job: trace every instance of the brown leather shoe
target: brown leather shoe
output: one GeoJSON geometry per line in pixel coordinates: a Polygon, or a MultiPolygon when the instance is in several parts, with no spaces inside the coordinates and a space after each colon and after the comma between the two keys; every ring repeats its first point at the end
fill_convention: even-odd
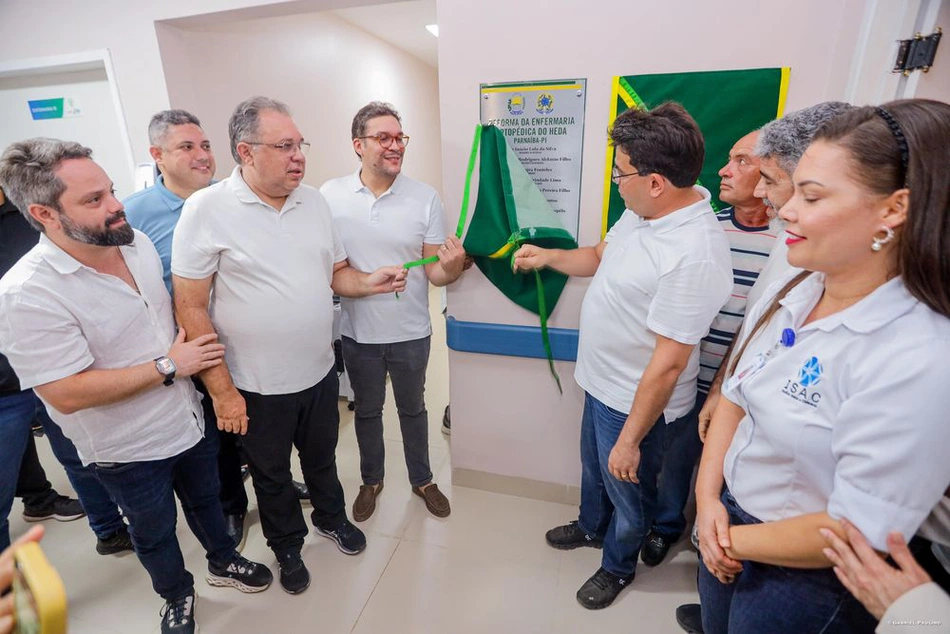
{"type": "Polygon", "coordinates": [[[424,487],[412,487],[412,492],[424,499],[426,506],[430,513],[437,517],[442,518],[449,517],[451,510],[449,501],[446,497],[438,488],[436,484],[433,483],[424,487]]]}
{"type": "Polygon", "coordinates": [[[353,517],[355,521],[361,522],[369,518],[375,510],[377,497],[381,492],[383,488],[383,482],[376,485],[361,485],[359,492],[353,504],[353,517]]]}

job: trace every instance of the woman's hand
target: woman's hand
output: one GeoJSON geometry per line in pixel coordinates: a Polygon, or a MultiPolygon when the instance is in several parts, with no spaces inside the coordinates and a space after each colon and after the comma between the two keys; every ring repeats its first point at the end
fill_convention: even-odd
{"type": "Polygon", "coordinates": [[[729,532],[730,526],[728,512],[720,500],[716,499],[711,499],[703,503],[697,502],[697,525],[699,536],[701,558],[709,571],[713,575],[722,583],[728,584],[733,582],[737,574],[742,571],[742,563],[727,556],[724,549],[731,547],[729,532]]]}

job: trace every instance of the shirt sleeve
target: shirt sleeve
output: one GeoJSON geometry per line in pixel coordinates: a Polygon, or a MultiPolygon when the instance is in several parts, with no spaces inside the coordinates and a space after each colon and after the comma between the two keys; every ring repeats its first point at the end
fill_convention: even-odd
{"type": "Polygon", "coordinates": [[[427,231],[423,241],[426,244],[442,244],[446,239],[447,235],[445,217],[443,204],[437,194],[433,194],[428,211],[428,222],[427,231]]]}
{"type": "Polygon", "coordinates": [[[32,293],[27,298],[21,293],[6,293],[0,299],[0,349],[6,356],[20,380],[21,390],[52,382],[77,374],[95,362],[80,325],[67,308],[38,293],[32,293]]]}
{"type": "Polygon", "coordinates": [[[940,339],[900,346],[885,339],[895,337],[894,333],[881,332],[881,349],[893,352],[871,355],[848,368],[848,375],[841,378],[854,386],[842,404],[832,429],[832,450],[836,463],[833,485],[827,512],[834,518],[847,518],[864,534],[876,550],[886,551],[886,534],[897,530],[909,540],[940,500],[950,481],[950,461],[947,450],[950,445],[950,427],[947,423],[950,399],[946,384],[950,371],[950,340],[940,339]]]}
{"type": "Polygon", "coordinates": [[[220,254],[212,245],[209,239],[206,218],[207,214],[201,213],[196,197],[192,196],[184,202],[180,218],[174,232],[172,247],[171,269],[173,274],[187,279],[204,279],[215,273],[218,269],[220,254]]]}
{"type": "Polygon", "coordinates": [[[728,298],[732,287],[732,271],[725,271],[712,260],[704,260],[680,266],[661,276],[656,294],[652,299],[647,319],[647,327],[657,334],[688,345],[696,345],[707,334],[712,321],[728,298]]]}

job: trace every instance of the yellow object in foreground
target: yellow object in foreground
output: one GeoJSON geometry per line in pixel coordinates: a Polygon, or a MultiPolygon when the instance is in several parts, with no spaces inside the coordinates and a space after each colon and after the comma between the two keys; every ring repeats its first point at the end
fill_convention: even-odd
{"type": "Polygon", "coordinates": [[[16,565],[16,572],[14,580],[15,624],[14,634],[67,634],[67,599],[64,586],[58,573],[47,559],[38,543],[29,542],[17,548],[14,554],[16,565]]]}

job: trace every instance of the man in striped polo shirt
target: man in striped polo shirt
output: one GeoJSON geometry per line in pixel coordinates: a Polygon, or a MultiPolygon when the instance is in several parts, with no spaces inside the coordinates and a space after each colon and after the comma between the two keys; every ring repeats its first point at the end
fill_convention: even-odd
{"type": "Polygon", "coordinates": [[[682,427],[683,433],[669,439],[658,487],[658,503],[653,525],[641,551],[641,560],[648,566],[658,565],[686,529],[686,521],[683,513],[689,494],[693,471],[702,451],[702,444],[698,432],[698,418],[715,375],[745,314],[748,294],[768,258],[777,234],[770,227],[770,208],[752,194],[760,177],[759,160],[753,153],[759,132],[754,131],[739,139],[730,150],[727,164],[718,172],[721,178],[719,199],[731,206],[718,212],[717,216],[730,244],[734,281],[732,294],[711,324],[710,331],[700,344],[700,366],[695,407],[689,415],[690,422],[682,427]]]}

